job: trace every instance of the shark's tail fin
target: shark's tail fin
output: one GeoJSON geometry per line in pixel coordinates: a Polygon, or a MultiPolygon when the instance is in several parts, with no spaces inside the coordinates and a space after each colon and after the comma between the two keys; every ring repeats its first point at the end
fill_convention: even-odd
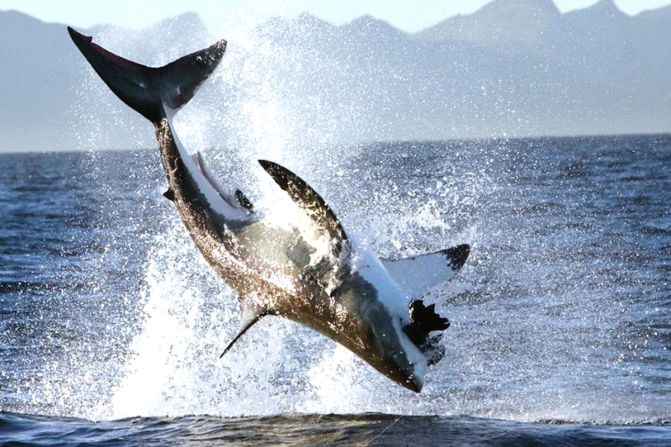
{"type": "Polygon", "coordinates": [[[180,58],[162,67],[157,68],[149,67],[130,61],[112,53],[92,42],[92,38],[84,35],[68,26],[68,31],[73,41],[97,73],[108,86],[122,101],[154,123],[158,122],[169,114],[176,112],[192,98],[198,88],[217,66],[222,58],[226,47],[226,41],[222,40],[207,48],[180,58]]]}

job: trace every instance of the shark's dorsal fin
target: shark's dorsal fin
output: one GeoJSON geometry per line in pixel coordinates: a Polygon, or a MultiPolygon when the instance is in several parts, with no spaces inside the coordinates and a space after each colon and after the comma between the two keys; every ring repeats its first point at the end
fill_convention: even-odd
{"type": "Polygon", "coordinates": [[[266,307],[262,303],[260,299],[255,295],[248,295],[240,298],[241,320],[241,325],[240,329],[236,335],[226,347],[219,357],[222,358],[245,333],[264,316],[270,313],[266,307]]]}
{"type": "Polygon", "coordinates": [[[264,169],[283,190],[288,193],[291,198],[313,221],[320,229],[327,233],[334,242],[338,254],[343,249],[348,239],[346,234],[340,222],[333,211],[320,195],[309,185],[297,175],[280,165],[271,161],[259,160],[259,162],[264,169]]]}

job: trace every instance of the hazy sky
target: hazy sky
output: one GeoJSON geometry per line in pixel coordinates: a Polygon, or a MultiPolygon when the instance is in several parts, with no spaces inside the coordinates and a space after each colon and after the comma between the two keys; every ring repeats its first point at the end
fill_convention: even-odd
{"type": "MultiPolygon", "coordinates": [[[[278,15],[293,16],[305,11],[336,24],[342,24],[362,15],[367,14],[385,20],[406,31],[417,31],[453,15],[471,13],[492,0],[276,0],[197,0],[185,1],[163,0],[119,0],[107,1],[75,0],[64,2],[49,0],[0,0],[0,10],[15,9],[49,22],[58,22],[83,27],[104,23],[111,23],[135,27],[142,27],[170,16],[190,11],[199,13],[206,24],[212,30],[233,25],[246,28],[254,26],[269,17],[278,15]]],[[[614,0],[618,7],[628,14],[633,15],[641,11],[671,4],[671,0],[614,0]]],[[[594,5],[598,0],[555,0],[557,7],[563,12],[594,5]]]]}

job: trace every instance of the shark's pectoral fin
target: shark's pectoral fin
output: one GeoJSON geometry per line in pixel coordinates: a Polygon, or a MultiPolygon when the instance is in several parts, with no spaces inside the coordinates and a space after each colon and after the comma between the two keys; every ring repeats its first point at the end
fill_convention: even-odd
{"type": "Polygon", "coordinates": [[[333,211],[321,196],[306,182],[295,174],[282,166],[274,162],[263,160],[258,161],[264,169],[283,190],[288,193],[290,197],[312,220],[319,229],[327,234],[333,240],[336,253],[337,256],[345,249],[348,242],[347,236],[340,222],[333,211]]]}
{"type": "Polygon", "coordinates": [[[220,354],[219,358],[222,358],[245,333],[256,323],[263,317],[263,315],[259,315],[254,318],[250,320],[243,323],[238,333],[226,347],[222,353],[220,354]]]}
{"type": "Polygon", "coordinates": [[[452,279],[457,272],[464,264],[470,253],[470,246],[465,244],[431,253],[395,260],[382,260],[384,266],[398,284],[412,296],[421,296],[437,285],[452,279]]]}
{"type": "Polygon", "coordinates": [[[245,333],[264,316],[272,313],[262,303],[256,295],[248,295],[240,298],[241,320],[241,325],[240,329],[236,335],[226,347],[219,357],[222,358],[245,333]]]}

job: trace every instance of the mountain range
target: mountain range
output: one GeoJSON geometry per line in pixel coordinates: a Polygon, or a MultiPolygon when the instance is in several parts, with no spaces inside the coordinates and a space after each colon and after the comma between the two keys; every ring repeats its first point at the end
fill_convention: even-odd
{"type": "MultiPolygon", "coordinates": [[[[515,136],[651,133],[671,131],[671,6],[629,16],[621,12],[611,0],[604,0],[589,8],[561,14],[551,0],[495,0],[471,15],[452,17],[412,35],[367,15],[339,27],[306,14],[293,19],[272,18],[251,32],[209,32],[196,14],[183,14],[141,30],[106,25],[80,30],[111,50],[149,65],[158,65],[224,37],[229,41],[226,58],[215,76],[186,110],[181,125],[204,145],[250,146],[347,144],[375,140],[413,140],[515,136]]],[[[45,23],[17,11],[0,11],[0,136],[0,151],[59,150],[153,146],[152,135],[142,120],[111,95],[71,44],[63,24],[45,23]]]]}

